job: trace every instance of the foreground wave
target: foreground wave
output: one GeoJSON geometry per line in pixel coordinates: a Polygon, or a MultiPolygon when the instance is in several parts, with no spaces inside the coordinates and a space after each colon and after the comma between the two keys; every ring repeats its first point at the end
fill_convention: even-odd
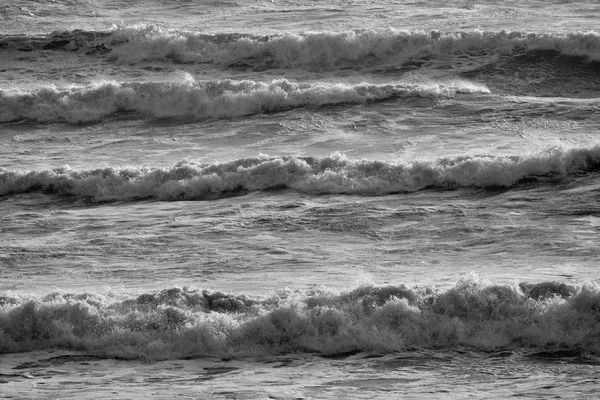
{"type": "Polygon", "coordinates": [[[441,158],[433,161],[389,162],[361,160],[352,160],[339,153],[324,158],[306,157],[272,157],[266,156],[240,159],[225,163],[206,165],[191,161],[183,161],[171,168],[156,169],[143,167],[118,168],[112,167],[84,170],[72,169],[68,166],[43,171],[10,171],[0,168],[0,196],[23,193],[38,192],[68,196],[92,202],[152,199],[169,201],[182,200],[211,200],[256,191],[287,188],[303,193],[377,195],[418,191],[431,188],[450,189],[465,187],[491,188],[512,186],[525,179],[547,176],[563,177],[596,171],[600,168],[600,145],[591,148],[575,149],[550,148],[538,153],[521,156],[464,156],[452,158],[441,158]]]}
{"type": "Polygon", "coordinates": [[[429,348],[452,350],[466,347],[482,351],[517,349],[544,351],[576,350],[589,354],[600,354],[600,286],[592,284],[577,286],[554,282],[509,284],[493,284],[470,274],[446,292],[432,287],[383,286],[367,285],[339,293],[326,289],[305,291],[284,289],[264,298],[185,288],[175,288],[134,296],[107,294],[54,292],[44,297],[0,297],[0,353],[6,353],[55,348],[80,350],[103,356],[133,359],[162,359],[210,356],[236,357],[297,352],[311,352],[324,355],[364,351],[388,352],[429,348]]]}
{"type": "Polygon", "coordinates": [[[102,82],[89,86],[75,86],[64,88],[49,86],[26,91],[17,90],[9,91],[0,90],[0,123],[22,120],[42,122],[66,122],[73,123],[96,122],[117,114],[133,113],[152,118],[173,118],[177,117],[196,119],[233,117],[286,110],[306,106],[320,106],[347,103],[358,104],[398,97],[430,97],[437,98],[450,97],[458,93],[489,93],[488,89],[481,85],[459,80],[442,83],[427,83],[423,84],[399,83],[389,84],[295,83],[282,79],[267,83],[247,80],[241,81],[228,80],[220,81],[197,82],[187,74],[184,80],[175,82],[154,82],[136,83],[102,82]]]}

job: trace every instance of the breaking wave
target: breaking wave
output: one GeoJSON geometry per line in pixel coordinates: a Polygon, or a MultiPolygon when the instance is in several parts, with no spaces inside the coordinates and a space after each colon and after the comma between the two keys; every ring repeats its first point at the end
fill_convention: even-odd
{"type": "Polygon", "coordinates": [[[126,26],[115,29],[110,39],[123,44],[114,48],[111,55],[120,61],[132,63],[151,60],[170,60],[183,63],[215,63],[221,65],[261,66],[285,68],[300,67],[311,69],[342,67],[362,67],[401,62],[413,59],[434,58],[460,54],[492,53],[537,50],[555,50],[566,55],[585,57],[600,62],[600,35],[594,32],[558,35],[516,32],[485,32],[479,31],[446,33],[437,31],[427,32],[395,30],[332,32],[259,36],[231,34],[205,35],[171,30],[155,26],[126,26]]]}
{"type": "Polygon", "coordinates": [[[326,157],[272,157],[265,155],[209,165],[185,160],[170,168],[129,167],[125,168],[72,169],[68,166],[43,171],[10,171],[0,168],[0,196],[22,193],[39,192],[67,196],[94,202],[109,201],[131,201],[145,199],[154,199],[167,201],[186,200],[210,200],[257,191],[285,188],[305,193],[375,195],[412,192],[430,188],[449,189],[464,187],[490,188],[497,187],[509,187],[525,179],[548,176],[561,177],[599,170],[600,166],[600,146],[587,149],[570,149],[550,148],[538,153],[520,156],[463,156],[430,161],[394,162],[352,160],[339,153],[326,157]]]}
{"type": "Polygon", "coordinates": [[[90,86],[74,86],[63,88],[48,86],[27,91],[19,90],[6,91],[0,89],[0,123],[23,120],[42,122],[65,122],[74,123],[97,122],[116,114],[131,113],[152,118],[172,118],[176,117],[196,119],[233,117],[286,110],[306,106],[319,106],[349,103],[356,104],[402,97],[428,97],[439,98],[450,97],[458,93],[489,93],[488,89],[481,85],[459,80],[442,83],[413,84],[409,83],[377,84],[362,83],[358,84],[328,83],[295,83],[282,79],[267,83],[247,80],[239,81],[231,80],[198,82],[187,74],[183,80],[174,82],[154,82],[134,83],[100,82],[90,86]]]}
{"type": "Polygon", "coordinates": [[[43,297],[0,297],[0,354],[54,348],[81,350],[98,356],[150,360],[209,356],[238,357],[308,352],[325,355],[365,351],[386,352],[421,349],[453,350],[467,347],[477,351],[507,350],[550,351],[576,350],[586,354],[598,354],[600,350],[600,288],[593,284],[575,286],[557,282],[495,284],[470,274],[446,292],[432,287],[385,286],[367,285],[340,292],[324,288],[316,290],[280,290],[267,297],[255,297],[187,288],[175,288],[137,295],[53,292],[43,297]]]}
{"type": "Polygon", "coordinates": [[[25,51],[52,50],[81,51],[90,55],[101,54],[114,61],[128,63],[151,61],[215,64],[222,67],[277,68],[303,68],[311,70],[339,68],[360,68],[391,64],[401,64],[406,61],[418,59],[433,59],[459,55],[474,55],[522,52],[537,50],[552,50],[568,56],[584,57],[592,61],[600,61],[600,35],[596,32],[587,32],[556,34],[500,31],[496,32],[472,31],[456,32],[424,31],[410,31],[393,29],[335,32],[270,34],[262,35],[235,33],[208,34],[176,30],[156,25],[120,25],[103,32],[96,32],[79,30],[56,32],[44,37],[0,36],[0,50],[4,49],[25,51]]]}

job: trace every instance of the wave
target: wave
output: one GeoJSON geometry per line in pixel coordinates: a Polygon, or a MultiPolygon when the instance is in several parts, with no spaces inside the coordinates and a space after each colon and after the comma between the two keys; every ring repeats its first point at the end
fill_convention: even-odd
{"type": "Polygon", "coordinates": [[[552,50],[564,55],[586,58],[591,61],[600,61],[600,33],[588,32],[557,34],[499,31],[432,32],[399,30],[393,29],[334,32],[269,34],[263,35],[236,33],[208,34],[170,29],[161,25],[120,25],[103,32],[78,30],[57,32],[42,37],[0,36],[0,50],[4,49],[25,51],[48,50],[80,51],[91,55],[102,54],[116,62],[133,63],[152,61],[215,64],[221,67],[274,68],[305,68],[311,70],[342,68],[364,68],[390,64],[398,65],[411,60],[422,60],[452,57],[460,55],[470,56],[543,50],[552,50]]]}
{"type": "Polygon", "coordinates": [[[585,57],[593,61],[600,61],[600,35],[596,32],[563,34],[565,35],[516,32],[486,32],[480,31],[447,33],[436,31],[429,32],[397,30],[393,29],[377,30],[255,36],[240,34],[226,34],[208,35],[175,31],[151,25],[115,27],[112,38],[122,45],[113,48],[111,56],[120,61],[131,63],[154,60],[170,60],[181,63],[213,63],[226,66],[238,66],[280,68],[300,67],[311,69],[372,66],[391,63],[396,64],[407,60],[437,58],[456,55],[537,50],[555,50],[565,55],[585,57]]]}
{"type": "Polygon", "coordinates": [[[110,50],[104,44],[105,41],[111,42],[111,33],[108,31],[104,32],[88,31],[78,29],[69,31],[56,31],[48,35],[32,36],[14,34],[10,35],[0,35],[0,51],[14,51],[29,52],[45,50],[58,51],[69,51],[84,50],[90,54],[104,53],[110,50]]]}
{"type": "Polygon", "coordinates": [[[169,118],[178,117],[195,119],[232,117],[286,110],[306,106],[318,106],[348,103],[356,104],[402,97],[431,97],[436,98],[451,97],[458,93],[490,93],[484,86],[459,80],[442,83],[345,84],[341,83],[294,83],[284,79],[276,80],[269,83],[246,80],[239,81],[231,80],[198,82],[187,73],[181,81],[131,83],[101,82],[88,86],[73,86],[62,88],[48,86],[27,91],[19,90],[0,90],[0,123],[22,120],[42,122],[57,122],[80,123],[101,121],[110,116],[126,113],[133,113],[152,118],[169,118]]]}
{"type": "Polygon", "coordinates": [[[341,154],[333,154],[328,157],[272,157],[265,155],[215,164],[206,164],[185,160],[170,168],[129,167],[125,168],[72,169],[68,166],[43,171],[10,171],[0,168],[0,196],[23,193],[38,192],[60,195],[93,202],[153,199],[165,201],[188,200],[210,200],[252,192],[285,188],[304,193],[325,194],[381,195],[411,192],[427,189],[453,189],[463,187],[491,188],[512,186],[526,179],[549,176],[564,177],[598,170],[600,166],[600,145],[592,148],[571,149],[549,148],[541,152],[522,156],[463,156],[451,158],[446,157],[431,161],[393,162],[352,160],[341,154]]]}
{"type": "Polygon", "coordinates": [[[174,288],[138,295],[54,292],[42,297],[26,296],[0,296],[0,354],[52,348],[80,350],[100,356],[133,359],[167,359],[209,356],[234,357],[305,352],[327,355],[365,351],[386,352],[420,349],[458,349],[467,347],[479,351],[506,350],[560,351],[566,349],[576,349],[587,354],[600,353],[600,288],[597,284],[571,285],[557,282],[494,284],[474,275],[468,275],[447,291],[429,287],[409,287],[405,285],[367,285],[340,292],[324,288],[316,290],[279,290],[267,297],[255,297],[188,288],[174,288]]]}

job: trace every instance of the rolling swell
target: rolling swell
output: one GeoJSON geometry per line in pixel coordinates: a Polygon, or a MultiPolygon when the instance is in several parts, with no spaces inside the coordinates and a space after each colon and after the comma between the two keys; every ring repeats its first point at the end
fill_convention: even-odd
{"type": "Polygon", "coordinates": [[[363,351],[390,352],[421,349],[456,350],[466,347],[476,351],[522,350],[538,354],[552,353],[599,354],[600,288],[593,284],[574,286],[556,282],[509,284],[494,284],[476,276],[467,276],[446,292],[432,287],[382,286],[368,285],[340,292],[327,289],[307,290],[282,289],[266,297],[254,297],[186,288],[175,288],[134,296],[128,295],[54,292],[42,297],[0,297],[0,354],[54,348],[86,351],[97,356],[153,360],[209,356],[238,357],[309,352],[323,355],[350,354],[363,351]]]}
{"type": "Polygon", "coordinates": [[[423,84],[397,83],[389,84],[295,83],[282,79],[267,83],[248,80],[238,81],[232,80],[197,82],[189,75],[180,82],[153,82],[135,83],[101,82],[88,86],[74,86],[63,88],[49,86],[26,91],[0,91],[0,123],[22,120],[41,122],[61,122],[76,123],[97,122],[115,114],[134,113],[141,117],[160,118],[174,118],[178,117],[196,119],[233,117],[286,110],[306,106],[318,106],[348,103],[358,104],[398,97],[421,97],[446,98],[458,93],[489,93],[484,86],[461,81],[423,84]]]}
{"type": "Polygon", "coordinates": [[[93,202],[110,201],[133,201],[143,199],[154,199],[167,201],[188,200],[209,200],[256,191],[286,188],[304,193],[325,194],[381,195],[411,192],[432,188],[451,189],[462,187],[494,188],[512,186],[525,179],[551,175],[561,177],[598,170],[600,166],[600,146],[587,149],[569,149],[551,148],[539,153],[522,156],[464,156],[452,158],[442,158],[432,161],[392,162],[352,160],[341,154],[334,154],[325,158],[303,157],[260,157],[239,159],[227,163],[207,165],[185,160],[170,168],[157,169],[137,167],[123,168],[110,167],[84,170],[75,170],[67,166],[51,170],[33,171],[10,171],[0,168],[0,196],[22,193],[39,192],[68,196],[93,202]]]}

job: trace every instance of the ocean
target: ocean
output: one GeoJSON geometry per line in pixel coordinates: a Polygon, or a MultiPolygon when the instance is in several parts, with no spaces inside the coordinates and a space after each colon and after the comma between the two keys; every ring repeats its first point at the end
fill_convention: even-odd
{"type": "Polygon", "coordinates": [[[597,1],[393,0],[239,0],[21,0],[0,3],[0,399],[200,398],[205,399],[597,398],[600,388],[600,5],[597,1]]]}

